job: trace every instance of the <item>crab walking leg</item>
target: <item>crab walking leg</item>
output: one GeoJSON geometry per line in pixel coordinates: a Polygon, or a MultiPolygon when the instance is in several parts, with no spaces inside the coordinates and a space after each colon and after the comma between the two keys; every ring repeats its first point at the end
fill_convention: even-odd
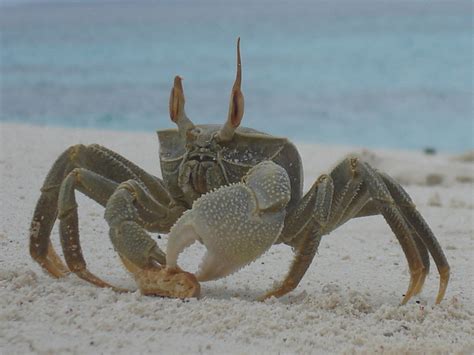
{"type": "Polygon", "coordinates": [[[409,286],[401,303],[405,305],[414,294],[418,284],[423,282],[425,275],[423,262],[413,237],[411,228],[402,215],[388,189],[376,171],[372,169],[367,163],[360,163],[358,166],[374,202],[387,222],[397,238],[406,256],[409,266],[411,276],[409,286]]]}
{"type": "Polygon", "coordinates": [[[79,277],[97,286],[115,288],[88,271],[87,266],[82,253],[79,237],[79,231],[77,207],[75,196],[76,189],[82,192],[86,195],[102,205],[105,205],[108,198],[113,192],[117,186],[117,184],[99,175],[85,169],[76,168],[70,172],[63,182],[60,189],[58,203],[58,217],[60,221],[60,232],[61,242],[65,259],[68,267],[73,272],[79,277]]]}
{"type": "Polygon", "coordinates": [[[196,275],[199,281],[214,280],[229,275],[255,260],[272,246],[282,230],[285,216],[285,208],[291,196],[289,177],[284,169],[271,161],[265,161],[252,168],[243,179],[241,183],[225,186],[202,196],[195,202],[192,209],[185,212],[172,228],[169,235],[167,250],[167,265],[171,268],[176,268],[179,254],[188,246],[197,240],[206,246],[207,251],[196,275]]]}
{"type": "Polygon", "coordinates": [[[78,144],[69,148],[59,156],[48,173],[41,189],[41,194],[36,206],[30,228],[30,254],[43,268],[53,276],[60,277],[68,273],[68,269],[55,252],[50,240],[50,234],[57,216],[59,190],[63,179],[75,168],[85,168],[117,183],[130,179],[135,179],[143,182],[154,196],[167,206],[170,200],[168,192],[164,188],[162,182],[157,178],[147,173],[123,157],[99,145],[90,145],[86,146],[78,144]]]}
{"type": "MultiPolygon", "coordinates": [[[[415,230],[418,236],[431,254],[437,266],[440,277],[440,284],[438,294],[436,300],[437,304],[441,302],[444,297],[449,282],[450,268],[442,249],[430,228],[416,208],[411,199],[404,189],[394,180],[389,176],[385,174],[380,174],[384,182],[394,198],[402,213],[415,230]]],[[[414,291],[421,291],[421,284],[420,288],[414,291]]]]}
{"type": "Polygon", "coordinates": [[[71,170],[70,165],[70,152],[68,150],[60,155],[49,172],[41,189],[41,195],[36,205],[30,229],[30,254],[34,260],[38,262],[48,273],[57,278],[64,276],[69,272],[67,267],[64,263],[58,256],[53,247],[49,238],[55,221],[57,217],[57,204],[59,193],[59,188],[66,173],[71,170]]]}
{"type": "Polygon", "coordinates": [[[305,197],[304,201],[306,207],[306,211],[300,211],[299,217],[309,216],[294,237],[291,243],[295,250],[295,256],[289,271],[284,279],[277,288],[271,290],[258,299],[263,300],[272,297],[280,297],[290,292],[297,287],[310,265],[317,251],[322,236],[329,220],[334,190],[333,182],[330,176],[326,175],[322,175],[316,182],[305,197]],[[314,203],[307,203],[310,201],[314,203]]]}
{"type": "Polygon", "coordinates": [[[288,273],[284,279],[277,288],[271,290],[258,299],[262,301],[271,297],[280,297],[290,292],[296,288],[311,264],[317,251],[322,236],[317,233],[318,227],[312,228],[313,223],[309,223],[306,227],[303,233],[304,237],[295,248],[295,256],[288,273]]]}
{"type": "MultiPolygon", "coordinates": [[[[122,170],[127,170],[133,173],[135,175],[130,174],[127,178],[115,182],[122,182],[131,179],[141,182],[147,189],[153,197],[163,205],[168,205],[172,203],[172,199],[162,180],[148,173],[141,168],[117,153],[103,146],[93,145],[93,148],[100,152],[105,157],[113,161],[115,165],[120,166],[122,170]]],[[[103,176],[107,176],[105,171],[103,176]]]]}
{"type": "Polygon", "coordinates": [[[284,281],[278,292],[272,291],[263,297],[280,296],[292,290],[303,276],[305,270],[301,265],[308,267],[320,241],[321,236],[329,233],[350,219],[367,215],[383,214],[391,226],[405,253],[410,269],[411,276],[409,289],[403,302],[407,301],[411,295],[420,289],[426,276],[425,268],[429,268],[429,256],[426,248],[419,238],[415,230],[398,209],[389,191],[375,172],[372,176],[373,169],[359,163],[357,158],[343,160],[329,175],[322,175],[304,197],[298,206],[288,214],[283,232],[279,240],[295,248],[297,253],[291,270],[287,277],[287,287],[284,281]],[[318,222],[313,226],[309,225],[312,220],[318,222]]]}
{"type": "MultiPolygon", "coordinates": [[[[380,212],[374,201],[370,199],[367,189],[367,184],[362,183],[349,207],[344,212],[341,216],[341,219],[335,228],[352,218],[371,216],[380,214],[380,212]]],[[[426,277],[429,271],[430,266],[429,253],[426,247],[416,231],[411,225],[405,217],[406,224],[411,230],[411,235],[414,240],[422,261],[424,269],[423,270],[423,277],[421,277],[414,291],[415,295],[421,292],[426,277]]]]}
{"type": "Polygon", "coordinates": [[[368,164],[361,163],[355,158],[349,158],[340,163],[331,173],[335,186],[335,202],[327,232],[333,230],[351,218],[359,216],[361,211],[365,211],[366,215],[382,214],[398,239],[406,256],[410,271],[410,285],[403,301],[404,304],[422,286],[426,276],[425,268],[429,268],[429,259],[426,248],[418,239],[416,232],[400,212],[393,198],[385,185],[368,164]]]}
{"type": "MultiPolygon", "coordinates": [[[[380,210],[376,204],[371,198],[367,183],[362,180],[362,177],[358,170],[360,164],[357,158],[348,158],[341,163],[330,173],[336,185],[335,201],[331,220],[332,229],[336,228],[352,218],[357,217],[380,214],[380,210]]],[[[423,273],[414,291],[417,295],[421,290],[430,267],[429,254],[427,249],[416,231],[406,219],[405,219],[422,260],[424,268],[423,273]]],[[[394,197],[392,189],[389,189],[393,199],[394,197]]]]}
{"type": "Polygon", "coordinates": [[[124,262],[125,267],[133,274],[143,294],[159,294],[152,280],[154,272],[158,273],[155,278],[161,278],[160,269],[155,263],[164,265],[167,257],[145,230],[168,228],[183,212],[182,208],[169,209],[152,198],[146,191],[144,187],[134,180],[129,180],[119,185],[106,204],[105,218],[110,228],[110,238],[116,250],[124,262]],[[154,216],[153,222],[144,219],[141,210],[154,216]],[[148,270],[144,274],[142,270],[148,270]]]}

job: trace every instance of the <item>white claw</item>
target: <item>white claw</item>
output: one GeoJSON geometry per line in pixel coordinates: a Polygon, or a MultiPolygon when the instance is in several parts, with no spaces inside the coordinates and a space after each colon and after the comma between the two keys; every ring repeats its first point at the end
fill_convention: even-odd
{"type": "Polygon", "coordinates": [[[167,249],[167,266],[176,267],[179,254],[187,247],[196,241],[202,242],[207,250],[196,276],[199,281],[205,281],[217,279],[229,275],[255,260],[272,246],[281,232],[286,212],[285,208],[291,196],[289,177],[285,170],[273,162],[264,162],[251,169],[241,183],[222,187],[213,192],[204,195],[195,202],[192,209],[186,212],[182,216],[171,229],[167,249]]]}

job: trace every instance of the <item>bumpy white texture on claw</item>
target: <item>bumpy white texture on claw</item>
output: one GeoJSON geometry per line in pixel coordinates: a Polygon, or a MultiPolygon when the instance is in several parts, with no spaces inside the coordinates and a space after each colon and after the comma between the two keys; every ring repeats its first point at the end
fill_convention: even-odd
{"type": "Polygon", "coordinates": [[[192,209],[184,213],[171,229],[167,247],[167,266],[176,268],[179,254],[188,246],[197,240],[206,246],[207,251],[196,275],[198,281],[207,281],[224,277],[236,271],[255,260],[270,248],[277,239],[282,230],[285,217],[285,208],[291,197],[290,181],[286,171],[278,165],[270,161],[265,161],[252,168],[243,179],[241,183],[226,186],[204,195],[194,202],[192,209]]]}

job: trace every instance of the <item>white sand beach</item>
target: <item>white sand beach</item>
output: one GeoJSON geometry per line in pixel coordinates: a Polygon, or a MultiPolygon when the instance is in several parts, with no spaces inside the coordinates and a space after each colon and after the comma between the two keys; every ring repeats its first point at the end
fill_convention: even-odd
{"type": "MultiPolygon", "coordinates": [[[[260,259],[224,280],[202,283],[201,298],[186,301],[142,296],[138,291],[123,294],[91,285],[73,275],[58,280],[46,275],[30,257],[28,250],[28,229],[41,184],[55,159],[68,146],[78,143],[98,143],[113,149],[159,177],[158,145],[156,133],[130,133],[94,130],[57,128],[0,123],[0,183],[1,195],[0,256],[0,354],[125,354],[144,353],[177,354],[308,354],[372,354],[468,354],[474,352],[474,198],[474,164],[472,152],[462,156],[443,154],[427,155],[422,152],[380,150],[365,150],[361,148],[298,144],[304,165],[306,189],[322,173],[326,172],[349,153],[356,153],[377,168],[388,173],[404,185],[440,242],[451,266],[452,276],[444,301],[439,305],[434,305],[438,287],[438,276],[434,264],[422,293],[403,306],[399,305],[409,281],[407,264],[399,244],[382,217],[376,216],[353,220],[322,239],[318,254],[299,286],[287,296],[262,303],[254,300],[285,276],[292,258],[290,247],[276,245],[260,259]]],[[[111,283],[134,290],[136,286],[121,264],[109,240],[107,225],[103,219],[103,208],[78,193],[81,245],[90,270],[111,283]]],[[[193,245],[181,256],[180,263],[186,270],[195,271],[204,250],[201,245],[193,245]]],[[[61,250],[56,226],[51,236],[57,249],[61,250]]],[[[164,236],[157,242],[164,248],[168,239],[164,236]]]]}

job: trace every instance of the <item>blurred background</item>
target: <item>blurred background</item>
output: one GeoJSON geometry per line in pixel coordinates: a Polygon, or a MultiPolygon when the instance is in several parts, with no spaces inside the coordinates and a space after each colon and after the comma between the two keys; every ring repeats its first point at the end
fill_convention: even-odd
{"type": "Polygon", "coordinates": [[[188,116],[196,123],[224,123],[227,113],[229,96],[235,75],[235,40],[240,35],[243,66],[243,91],[246,103],[243,125],[287,137],[293,141],[407,149],[433,148],[440,151],[455,152],[473,148],[473,29],[471,1],[430,1],[426,0],[394,1],[375,0],[371,1],[282,1],[258,0],[220,1],[216,0],[134,1],[35,1],[3,0],[0,6],[1,52],[1,71],[0,120],[33,124],[143,131],[172,127],[168,114],[168,98],[174,75],[183,75],[188,116]]]}

